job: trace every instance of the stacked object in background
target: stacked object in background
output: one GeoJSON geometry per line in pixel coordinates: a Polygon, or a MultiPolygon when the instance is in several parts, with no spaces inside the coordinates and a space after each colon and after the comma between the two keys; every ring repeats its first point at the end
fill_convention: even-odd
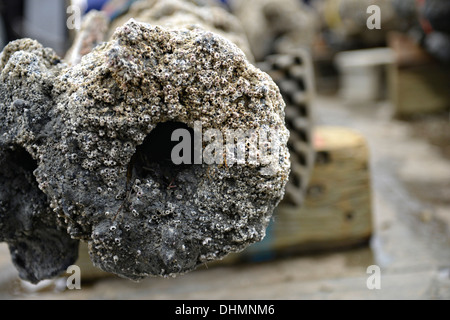
{"type": "Polygon", "coordinates": [[[308,184],[310,173],[314,165],[314,152],[312,144],[313,115],[311,102],[314,96],[314,81],[313,68],[311,58],[307,51],[299,49],[289,54],[279,54],[268,56],[264,62],[258,65],[262,70],[268,73],[279,87],[286,104],[285,114],[287,127],[290,131],[290,139],[288,143],[291,156],[291,172],[288,184],[286,188],[286,193],[283,203],[298,206],[302,205],[308,184]]]}

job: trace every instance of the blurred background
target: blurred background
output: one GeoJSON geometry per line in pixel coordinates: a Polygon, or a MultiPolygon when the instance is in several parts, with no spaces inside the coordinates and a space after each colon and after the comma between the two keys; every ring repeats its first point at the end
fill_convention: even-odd
{"type": "MultiPolygon", "coordinates": [[[[175,279],[148,279],[138,284],[103,273],[90,265],[85,246],[79,250],[83,281],[82,290],[66,290],[64,276],[35,286],[19,280],[10,260],[7,244],[0,244],[0,298],[7,299],[344,299],[450,299],[450,0],[184,0],[200,6],[218,6],[235,16],[247,38],[256,65],[271,75],[280,88],[286,104],[286,122],[291,132],[292,171],[285,198],[278,208],[265,240],[238,254],[175,279]],[[369,290],[367,267],[377,265],[381,270],[381,289],[369,290]]],[[[103,10],[112,26],[130,13],[130,8],[147,0],[81,0],[73,1],[51,0],[0,0],[0,49],[12,40],[27,37],[35,39],[65,57],[77,34],[66,25],[73,12],[66,9],[75,5],[83,15],[93,10],[103,10]]]]}

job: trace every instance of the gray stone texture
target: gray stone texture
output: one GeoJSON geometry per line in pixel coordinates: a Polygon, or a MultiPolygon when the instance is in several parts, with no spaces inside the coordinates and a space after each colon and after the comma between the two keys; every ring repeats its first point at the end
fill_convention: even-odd
{"type": "Polygon", "coordinates": [[[44,49],[36,42],[25,39],[10,44],[1,55],[0,112],[0,156],[9,163],[2,177],[2,197],[22,208],[23,214],[3,204],[0,213],[0,239],[14,246],[21,238],[13,233],[15,221],[25,228],[24,234],[36,240],[33,245],[46,238],[54,239],[56,249],[48,248],[35,256],[17,254],[35,266],[24,271],[40,279],[47,277],[51,268],[63,271],[72,249],[78,245],[59,229],[64,227],[71,238],[87,242],[93,263],[104,270],[134,280],[150,276],[170,276],[187,272],[206,262],[219,259],[231,252],[237,252],[263,238],[273,210],[283,197],[290,166],[287,145],[289,133],[284,124],[284,103],[278,88],[269,76],[249,63],[244,53],[233,43],[219,35],[193,25],[183,28],[165,28],[131,20],[115,32],[110,41],[100,45],[81,59],[80,63],[70,67],[60,61],[50,49],[44,49]],[[267,174],[267,166],[254,164],[240,165],[192,165],[174,166],[166,154],[164,130],[171,126],[194,127],[195,121],[200,121],[204,129],[275,129],[282,139],[280,156],[271,159],[271,175],[267,174]],[[22,164],[22,172],[13,168],[21,163],[7,154],[19,148],[30,163],[22,164]],[[14,171],[20,186],[13,189],[7,186],[15,181],[9,176],[14,171]],[[31,218],[37,221],[31,228],[27,222],[31,218]]]}

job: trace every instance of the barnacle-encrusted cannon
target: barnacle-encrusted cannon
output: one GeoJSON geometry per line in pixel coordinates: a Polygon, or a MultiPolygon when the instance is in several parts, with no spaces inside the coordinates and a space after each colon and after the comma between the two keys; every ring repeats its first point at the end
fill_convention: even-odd
{"type": "MultiPolygon", "coordinates": [[[[65,228],[72,239],[88,242],[90,255],[95,265],[106,271],[135,280],[151,275],[173,275],[187,272],[206,262],[222,258],[230,252],[236,252],[263,238],[272,213],[283,196],[290,166],[287,144],[289,133],[284,124],[284,103],[278,88],[269,76],[249,63],[245,55],[235,44],[216,34],[195,26],[166,28],[138,22],[131,20],[115,32],[111,40],[98,46],[73,66],[66,66],[48,49],[31,40],[20,40],[7,46],[1,56],[0,113],[1,156],[8,162],[7,153],[19,149],[35,166],[24,165],[27,181],[32,180],[32,172],[36,178],[31,189],[39,195],[39,203],[24,189],[11,189],[7,202],[12,203],[21,192],[29,197],[29,201],[41,205],[36,210],[26,207],[22,216],[3,202],[0,214],[0,238],[11,243],[16,240],[7,237],[14,226],[2,223],[13,218],[22,226],[25,216],[49,222],[43,227],[36,222],[33,230],[48,234],[45,228],[65,228]],[[218,143],[220,134],[208,138],[208,132],[224,133],[222,142],[237,146],[237,141],[227,141],[225,132],[275,132],[279,141],[276,152],[268,153],[264,162],[260,153],[251,154],[253,137],[248,136],[242,145],[247,154],[244,162],[230,163],[225,155],[226,148],[214,147],[214,159],[225,159],[214,163],[196,162],[176,166],[170,158],[173,145],[170,133],[175,129],[184,129],[191,133],[200,125],[198,134],[218,143]]],[[[60,252],[73,252],[75,247],[64,231],[55,231],[62,244],[60,252]]],[[[34,282],[49,276],[29,269],[24,277],[34,282]]],[[[75,259],[65,260],[60,256],[55,264],[61,271],[75,259]]],[[[26,256],[38,265],[35,269],[46,269],[47,265],[39,265],[39,258],[26,256]]],[[[6,172],[1,180],[5,185],[12,180],[6,172]]]]}

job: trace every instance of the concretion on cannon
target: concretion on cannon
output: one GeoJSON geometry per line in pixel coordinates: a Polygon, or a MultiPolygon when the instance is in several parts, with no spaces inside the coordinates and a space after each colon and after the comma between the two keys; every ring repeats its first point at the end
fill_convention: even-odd
{"type": "MultiPolygon", "coordinates": [[[[187,272],[206,262],[222,258],[230,252],[237,252],[263,238],[273,211],[283,197],[290,166],[287,144],[289,133],[284,124],[284,103],[278,88],[269,76],[249,63],[243,52],[234,44],[221,36],[196,26],[174,29],[131,21],[116,30],[110,41],[100,45],[81,59],[80,63],[70,67],[61,62],[51,51],[30,40],[20,40],[6,47],[0,59],[2,81],[0,111],[2,116],[1,141],[4,150],[11,146],[21,147],[36,163],[36,183],[46,196],[54,213],[47,213],[65,227],[72,238],[88,242],[91,258],[97,267],[136,281],[147,276],[169,276],[187,272]],[[213,128],[222,133],[227,129],[248,132],[276,132],[279,142],[279,151],[267,154],[267,161],[258,162],[174,165],[167,157],[172,141],[167,141],[167,129],[192,129],[200,122],[203,135],[213,128]],[[16,107],[18,98],[29,108],[16,107]]],[[[14,216],[15,212],[4,208],[1,218],[14,216]]],[[[246,139],[245,149],[249,152],[250,147],[246,139]]]]}
{"type": "Polygon", "coordinates": [[[220,6],[211,5],[211,1],[173,0],[141,0],[133,4],[128,12],[111,23],[109,34],[113,34],[117,28],[121,26],[131,18],[137,21],[166,27],[172,29],[189,26],[196,26],[215,33],[226,38],[238,46],[245,54],[251,63],[254,59],[244,30],[239,20],[220,6]]]}

